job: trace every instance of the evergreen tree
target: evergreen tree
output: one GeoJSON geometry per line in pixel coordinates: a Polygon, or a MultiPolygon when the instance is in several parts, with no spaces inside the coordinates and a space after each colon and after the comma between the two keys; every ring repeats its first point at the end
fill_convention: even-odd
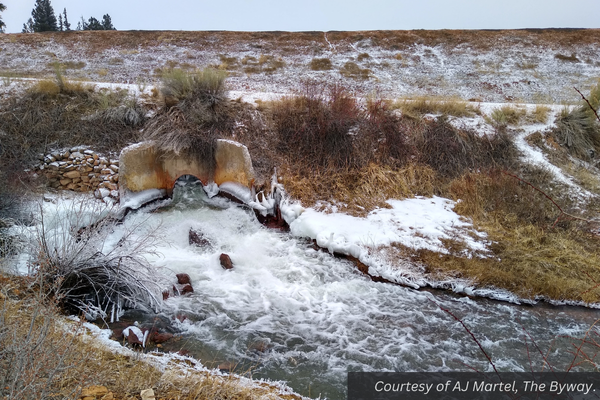
{"type": "Polygon", "coordinates": [[[66,8],[64,8],[63,13],[63,17],[64,27],[65,31],[71,31],[71,25],[68,21],[66,8]]]}
{"type": "Polygon", "coordinates": [[[34,32],[33,19],[31,18],[29,18],[27,22],[23,24],[22,34],[23,33],[32,33],[34,32]]]}
{"type": "Polygon", "coordinates": [[[59,31],[64,31],[64,27],[62,14],[59,14],[58,21],[59,31]]]}
{"type": "MultiPolygon", "coordinates": [[[[4,32],[5,24],[0,17],[0,33],[4,32]]],[[[6,6],[2,3],[0,3],[0,12],[4,11],[6,8],[6,6]]]]}
{"type": "Polygon", "coordinates": [[[33,32],[58,31],[57,19],[49,0],[36,0],[35,6],[32,11],[33,25],[33,32]]]}
{"type": "Polygon", "coordinates": [[[103,16],[102,25],[105,31],[106,30],[116,30],[112,23],[111,18],[109,14],[106,14],[103,16]]]}
{"type": "Polygon", "coordinates": [[[90,17],[84,28],[84,30],[104,30],[104,29],[101,23],[95,18],[94,17],[90,17]]]}

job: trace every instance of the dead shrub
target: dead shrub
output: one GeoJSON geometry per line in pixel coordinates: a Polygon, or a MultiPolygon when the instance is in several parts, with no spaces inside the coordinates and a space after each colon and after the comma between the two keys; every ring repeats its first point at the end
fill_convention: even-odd
{"type": "Polygon", "coordinates": [[[275,104],[272,111],[273,124],[278,140],[278,149],[287,155],[301,160],[301,164],[309,169],[314,168],[332,167],[343,168],[352,167],[364,164],[363,157],[355,146],[355,133],[350,131],[357,125],[360,110],[358,104],[345,89],[338,85],[328,86],[307,82],[298,96],[287,98],[275,104]]]}
{"type": "Polygon", "coordinates": [[[380,99],[368,99],[366,112],[360,130],[360,140],[364,142],[360,147],[373,154],[373,158],[382,164],[399,165],[404,165],[408,160],[414,151],[408,140],[407,132],[411,132],[417,129],[416,123],[409,119],[399,117],[389,110],[386,102],[380,99]]]}
{"type": "Polygon", "coordinates": [[[417,152],[417,157],[419,161],[430,166],[439,173],[441,178],[451,178],[459,176],[470,170],[485,169],[495,166],[509,166],[517,163],[517,150],[509,135],[501,132],[491,137],[485,136],[481,137],[469,130],[458,130],[448,123],[447,119],[442,116],[433,121],[424,122],[424,126],[413,139],[417,152]]]}

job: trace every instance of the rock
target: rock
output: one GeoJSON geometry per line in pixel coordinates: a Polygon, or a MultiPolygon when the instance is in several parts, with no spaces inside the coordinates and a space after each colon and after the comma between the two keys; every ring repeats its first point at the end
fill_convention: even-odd
{"type": "Polygon", "coordinates": [[[69,159],[73,160],[74,159],[80,159],[84,157],[83,154],[78,151],[74,151],[76,152],[71,153],[69,157],[69,159]]]}
{"type": "Polygon", "coordinates": [[[82,398],[90,397],[93,399],[99,398],[107,394],[108,394],[108,389],[104,386],[90,386],[88,387],[83,389],[80,395],[82,398]]]}
{"type": "Polygon", "coordinates": [[[269,350],[269,346],[267,342],[258,340],[260,341],[258,341],[251,343],[248,349],[253,352],[256,353],[265,353],[269,350]]]}
{"type": "Polygon", "coordinates": [[[145,389],[147,390],[142,390],[140,394],[142,400],[155,400],[155,395],[153,389],[145,389]]]}
{"type": "Polygon", "coordinates": [[[94,151],[88,149],[84,151],[84,154],[89,155],[93,155],[94,153],[94,151]]]}
{"type": "Polygon", "coordinates": [[[229,255],[222,253],[219,258],[221,266],[226,270],[228,270],[233,269],[233,265],[229,255]]]}
{"type": "Polygon", "coordinates": [[[161,344],[164,343],[173,338],[174,335],[170,333],[159,333],[157,332],[152,335],[150,339],[153,343],[157,344],[161,344]]]}
{"type": "Polygon", "coordinates": [[[183,285],[187,284],[191,284],[191,280],[188,274],[185,273],[181,273],[176,275],[177,279],[178,279],[178,283],[183,285]]]}
{"type": "Polygon", "coordinates": [[[218,369],[222,372],[231,372],[235,370],[236,364],[232,362],[223,362],[225,363],[221,363],[218,365],[218,369]]]}
{"type": "Polygon", "coordinates": [[[136,326],[129,326],[123,330],[123,334],[127,339],[128,343],[131,345],[138,345],[143,346],[143,344],[141,340],[143,340],[143,332],[136,326]]]}
{"type": "Polygon", "coordinates": [[[197,231],[193,229],[190,229],[189,234],[189,244],[191,245],[195,245],[201,247],[211,247],[211,245],[210,241],[203,236],[202,232],[197,231]]]}
{"type": "Polygon", "coordinates": [[[114,400],[114,396],[112,392],[109,392],[109,393],[103,396],[100,400],[114,400]]]}
{"type": "Polygon", "coordinates": [[[189,293],[193,293],[194,292],[193,287],[189,284],[188,284],[184,286],[183,287],[181,290],[181,294],[184,295],[189,293]]]}
{"type": "Polygon", "coordinates": [[[110,190],[103,188],[99,188],[94,192],[94,196],[98,199],[102,199],[110,195],[110,190]]]}
{"type": "Polygon", "coordinates": [[[113,172],[118,173],[119,171],[119,167],[113,164],[114,165],[110,165],[109,167],[113,172]]]}
{"type": "Polygon", "coordinates": [[[56,162],[51,162],[53,163],[48,164],[48,168],[51,170],[58,170],[60,165],[56,162]]]}
{"type": "Polygon", "coordinates": [[[71,179],[62,179],[61,178],[60,183],[62,186],[66,186],[70,184],[71,183],[72,183],[71,179]]]}
{"type": "Polygon", "coordinates": [[[76,170],[67,172],[64,174],[62,175],[66,178],[72,179],[76,178],[80,178],[81,177],[81,173],[78,171],[74,171],[76,170]]]}

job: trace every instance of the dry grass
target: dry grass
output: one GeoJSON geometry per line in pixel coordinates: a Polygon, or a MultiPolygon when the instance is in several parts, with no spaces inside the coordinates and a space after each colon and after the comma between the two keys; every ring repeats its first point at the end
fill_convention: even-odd
{"type": "Polygon", "coordinates": [[[494,109],[488,118],[486,118],[491,124],[497,127],[505,127],[508,125],[519,125],[526,115],[527,111],[522,107],[511,105],[505,105],[499,108],[494,109]]]}
{"type": "Polygon", "coordinates": [[[458,98],[445,98],[425,96],[418,96],[420,97],[410,98],[398,99],[392,103],[391,108],[400,110],[403,114],[414,118],[418,118],[425,114],[441,114],[459,117],[472,116],[480,113],[479,109],[472,104],[458,98]]]}
{"type": "Polygon", "coordinates": [[[585,237],[575,241],[571,236],[583,233],[563,231],[547,231],[531,225],[520,225],[508,230],[493,222],[475,224],[477,228],[485,230],[494,244],[490,246],[494,257],[484,258],[467,258],[456,255],[442,255],[427,251],[421,251],[415,259],[427,265],[430,273],[440,273],[446,276],[456,276],[471,279],[480,287],[489,286],[508,290],[524,298],[533,299],[540,297],[548,299],[578,301],[593,303],[600,302],[600,290],[596,283],[600,281],[600,255],[597,250],[584,247],[578,241],[585,240],[598,246],[598,238],[585,237]]]}
{"type": "Polygon", "coordinates": [[[547,105],[538,104],[533,111],[527,114],[526,120],[531,123],[535,123],[546,124],[548,119],[548,115],[551,109],[547,105]]]}
{"type": "Polygon", "coordinates": [[[331,70],[332,68],[332,63],[330,59],[326,58],[314,58],[313,60],[312,58],[310,65],[310,69],[314,71],[322,71],[331,70]]]}
{"type": "Polygon", "coordinates": [[[385,201],[389,199],[399,199],[411,197],[418,195],[429,196],[435,194],[435,172],[429,167],[411,164],[399,169],[373,164],[354,170],[333,170],[317,171],[310,175],[298,175],[292,165],[279,170],[283,184],[292,197],[301,201],[304,206],[314,206],[317,202],[322,201],[345,203],[347,207],[341,207],[344,211],[357,216],[363,216],[377,207],[388,207],[385,201]]]}
{"type": "Polygon", "coordinates": [[[489,286],[506,289],[524,298],[544,297],[549,299],[594,302],[600,302],[600,267],[599,237],[589,232],[585,223],[563,220],[555,224],[559,211],[547,198],[527,185],[499,171],[492,171],[486,174],[472,172],[454,180],[449,187],[447,195],[460,201],[455,208],[458,213],[472,219],[476,228],[487,233],[492,255],[484,258],[476,257],[464,257],[462,243],[446,242],[450,255],[444,255],[428,251],[405,251],[409,258],[425,265],[428,273],[439,278],[458,277],[470,279],[479,287],[489,286]]]}
{"type": "Polygon", "coordinates": [[[352,62],[346,62],[339,71],[341,75],[347,78],[357,79],[364,80],[369,79],[371,72],[369,69],[364,68],[360,68],[356,63],[352,62]]]}

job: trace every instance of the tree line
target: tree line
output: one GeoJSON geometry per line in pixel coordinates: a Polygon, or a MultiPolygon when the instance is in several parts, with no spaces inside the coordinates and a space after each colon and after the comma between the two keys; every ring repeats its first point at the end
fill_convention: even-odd
{"type": "MultiPolygon", "coordinates": [[[[68,19],[66,7],[57,17],[49,0],[36,0],[32,13],[32,17],[27,22],[23,24],[23,33],[41,32],[50,31],[71,31],[71,24],[68,19]]],[[[105,14],[100,21],[92,16],[86,21],[82,16],[77,25],[76,30],[116,30],[112,23],[111,18],[109,14],[105,14]]],[[[2,11],[3,4],[0,2],[0,11],[2,11]]],[[[2,22],[0,19],[0,29],[2,26],[2,22]]]]}

